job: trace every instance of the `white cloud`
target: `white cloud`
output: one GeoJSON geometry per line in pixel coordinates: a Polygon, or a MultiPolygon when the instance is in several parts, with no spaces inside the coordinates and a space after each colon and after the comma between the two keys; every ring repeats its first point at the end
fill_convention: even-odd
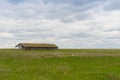
{"type": "Polygon", "coordinates": [[[43,0],[34,1],[28,0],[30,1],[16,2],[18,3],[14,2],[11,3],[6,0],[7,1],[2,1],[0,4],[2,3],[1,7],[3,7],[4,8],[0,8],[2,11],[0,11],[0,37],[1,42],[0,44],[4,44],[5,46],[3,47],[9,47],[14,45],[20,42],[29,42],[56,43],[62,48],[113,48],[119,48],[120,46],[119,40],[120,40],[119,33],[120,35],[120,20],[119,13],[120,15],[120,10],[118,9],[107,10],[108,6],[112,5],[112,1],[108,0],[104,1],[100,0],[97,1],[93,0],[90,2],[87,0],[83,1],[83,2],[79,0],[73,0],[75,1],[70,0],[70,2],[66,1],[62,1],[58,2],[59,1],[52,2],[52,0],[50,2],[47,0],[43,1],[43,0]]]}
{"type": "Polygon", "coordinates": [[[3,32],[4,33],[0,33],[0,38],[5,38],[10,39],[8,38],[13,38],[13,35],[11,33],[7,33],[3,32]]]}

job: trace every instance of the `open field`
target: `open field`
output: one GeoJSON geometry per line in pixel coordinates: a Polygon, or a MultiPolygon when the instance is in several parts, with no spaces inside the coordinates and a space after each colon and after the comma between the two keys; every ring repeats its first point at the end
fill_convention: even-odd
{"type": "Polygon", "coordinates": [[[80,49],[82,50],[76,49],[70,49],[52,50],[43,50],[33,51],[26,51],[10,49],[9,50],[5,49],[1,49],[0,52],[0,80],[120,80],[120,50],[118,49],[113,49],[109,50],[105,49],[80,49]]]}

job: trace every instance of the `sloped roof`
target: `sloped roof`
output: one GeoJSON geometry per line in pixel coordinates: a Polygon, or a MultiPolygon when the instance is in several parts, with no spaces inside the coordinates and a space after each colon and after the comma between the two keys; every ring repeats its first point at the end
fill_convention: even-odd
{"type": "Polygon", "coordinates": [[[59,47],[57,45],[53,44],[40,43],[18,43],[20,44],[16,45],[16,47],[22,46],[27,47],[59,47]]]}

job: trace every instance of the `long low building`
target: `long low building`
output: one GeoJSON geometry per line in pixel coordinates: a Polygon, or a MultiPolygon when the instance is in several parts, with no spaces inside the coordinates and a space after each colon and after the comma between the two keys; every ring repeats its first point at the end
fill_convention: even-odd
{"type": "Polygon", "coordinates": [[[40,43],[20,43],[15,46],[16,47],[23,50],[54,50],[58,49],[58,46],[54,44],[50,44],[40,43]]]}

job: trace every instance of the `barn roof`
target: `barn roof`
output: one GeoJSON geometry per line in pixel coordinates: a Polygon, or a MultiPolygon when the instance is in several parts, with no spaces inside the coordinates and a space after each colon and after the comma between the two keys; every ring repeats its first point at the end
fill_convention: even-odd
{"type": "Polygon", "coordinates": [[[20,44],[16,45],[16,47],[22,46],[25,47],[59,47],[57,45],[53,44],[40,43],[18,43],[20,44]]]}

